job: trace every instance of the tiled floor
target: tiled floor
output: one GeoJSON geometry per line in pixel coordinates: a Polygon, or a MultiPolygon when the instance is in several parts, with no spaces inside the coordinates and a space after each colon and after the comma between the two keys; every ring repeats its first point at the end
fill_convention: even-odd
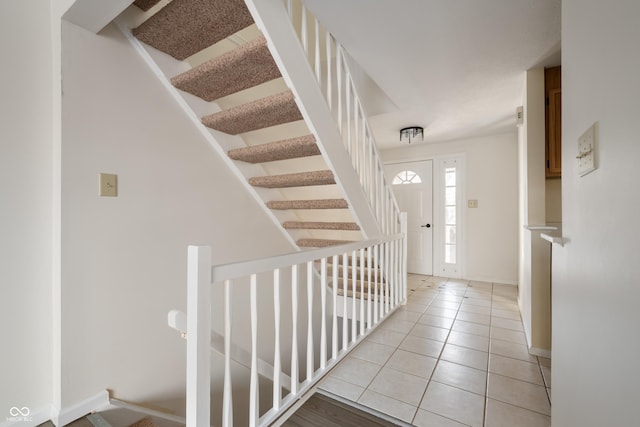
{"type": "Polygon", "coordinates": [[[323,389],[416,426],[550,426],[550,360],[528,354],[516,299],[516,290],[514,286],[456,280],[410,274],[408,303],[383,324],[341,363],[320,385],[323,389]]]}

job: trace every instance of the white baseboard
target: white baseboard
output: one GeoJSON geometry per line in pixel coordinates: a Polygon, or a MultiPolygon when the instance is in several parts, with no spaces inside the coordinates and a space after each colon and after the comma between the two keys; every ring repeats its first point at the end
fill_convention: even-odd
{"type": "Polygon", "coordinates": [[[551,358],[551,352],[550,350],[542,349],[534,347],[530,347],[528,352],[532,355],[548,358],[551,358]]]}
{"type": "Polygon", "coordinates": [[[68,407],[62,409],[57,416],[52,418],[53,421],[56,426],[64,426],[84,416],[89,413],[102,410],[108,408],[110,404],[109,394],[107,390],[105,390],[93,396],[68,407]]]}
{"type": "Polygon", "coordinates": [[[481,277],[473,276],[467,276],[464,280],[483,282],[508,285],[516,286],[518,285],[518,281],[516,280],[512,280],[496,278],[481,277]]]}

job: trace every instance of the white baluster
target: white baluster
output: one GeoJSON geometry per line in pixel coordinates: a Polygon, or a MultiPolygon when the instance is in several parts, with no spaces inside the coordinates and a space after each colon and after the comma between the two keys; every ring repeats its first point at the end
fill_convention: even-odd
{"type": "Polygon", "coordinates": [[[353,151],[355,164],[355,169],[361,181],[362,177],[360,153],[360,147],[359,122],[359,112],[355,88],[350,78],[349,82],[354,91],[353,98],[353,107],[354,129],[354,147],[353,151]]]}
{"type": "Polygon", "coordinates": [[[327,100],[329,107],[332,112],[334,111],[333,101],[332,80],[333,82],[332,75],[333,75],[332,70],[332,39],[331,35],[327,30],[326,35],[326,44],[327,66],[327,100]]]}
{"type": "Polygon", "coordinates": [[[274,346],[273,379],[273,407],[276,411],[280,408],[281,400],[281,390],[280,375],[282,370],[281,367],[280,342],[280,269],[275,269],[273,273],[274,313],[274,346]]]}
{"type": "Polygon", "coordinates": [[[337,85],[338,107],[338,124],[341,134],[343,134],[343,87],[342,64],[342,49],[341,45],[337,44],[336,49],[336,57],[337,79],[337,85]]]}
{"type": "Polygon", "coordinates": [[[206,246],[189,246],[188,250],[187,309],[187,367],[186,412],[187,424],[191,426],[210,426],[210,380],[211,376],[210,355],[211,323],[211,248],[206,246]]]}
{"type": "Polygon", "coordinates": [[[327,353],[326,315],[326,303],[327,281],[327,262],[326,258],[322,258],[321,261],[321,326],[320,349],[320,367],[323,371],[326,367],[327,353]]]}
{"type": "Polygon", "coordinates": [[[259,422],[259,399],[258,376],[258,359],[257,336],[257,283],[257,277],[255,273],[250,276],[250,295],[251,339],[251,357],[250,380],[249,418],[249,425],[253,427],[257,426],[259,422]]]}
{"type": "Polygon", "coordinates": [[[320,48],[320,37],[319,24],[318,20],[314,16],[315,30],[315,72],[317,81],[321,84],[321,69],[320,48]]]}
{"type": "Polygon", "coordinates": [[[364,306],[365,308],[364,300],[365,294],[364,290],[365,280],[364,281],[365,275],[364,253],[364,249],[360,249],[360,309],[360,317],[359,315],[360,323],[360,335],[364,335],[365,325],[365,319],[364,306]]]}
{"type": "Polygon", "coordinates": [[[337,359],[338,351],[338,335],[337,312],[337,308],[338,280],[338,273],[339,267],[338,260],[338,256],[334,255],[332,258],[332,270],[333,292],[333,308],[332,331],[332,359],[337,359]]]}
{"type": "Polygon", "coordinates": [[[309,55],[308,54],[308,33],[307,16],[307,12],[306,7],[303,3],[302,5],[301,28],[301,39],[303,47],[305,54],[309,55]]]}
{"type": "Polygon", "coordinates": [[[351,341],[355,343],[357,336],[357,314],[356,309],[357,287],[357,264],[356,251],[352,251],[352,276],[351,280],[352,286],[352,316],[351,341]]]}
{"type": "Polygon", "coordinates": [[[342,267],[343,265],[343,322],[342,320],[343,328],[343,347],[342,345],[343,350],[346,350],[348,345],[348,327],[347,329],[348,321],[347,303],[348,295],[348,254],[344,252],[343,257],[342,267]]]}
{"type": "Polygon", "coordinates": [[[373,249],[373,257],[374,279],[374,324],[377,324],[379,319],[378,317],[379,303],[379,292],[380,290],[378,284],[378,251],[379,245],[375,245],[373,249]]]}
{"type": "Polygon", "coordinates": [[[307,300],[308,304],[307,311],[308,309],[307,348],[307,381],[312,381],[314,370],[314,351],[313,328],[313,261],[307,261],[307,300]]]}
{"type": "Polygon", "coordinates": [[[298,377],[299,373],[298,352],[298,337],[297,339],[298,331],[298,265],[293,265],[291,268],[292,276],[291,281],[292,315],[292,336],[291,359],[291,394],[295,396],[298,392],[298,377]]]}
{"type": "Polygon", "coordinates": [[[371,329],[373,316],[372,315],[372,289],[373,285],[372,280],[372,255],[373,247],[369,247],[367,250],[367,272],[368,288],[367,311],[367,329],[371,329]]]}
{"type": "Polygon", "coordinates": [[[223,403],[223,419],[222,421],[223,427],[233,427],[233,407],[232,390],[231,367],[232,320],[231,301],[231,283],[229,279],[224,282],[224,313],[225,317],[224,328],[224,380],[223,403]]]}
{"type": "MultiPolygon", "coordinates": [[[[352,154],[352,130],[351,115],[352,111],[351,110],[352,106],[351,103],[351,94],[350,79],[345,77],[346,106],[347,123],[347,150],[350,155],[352,154]]],[[[355,168],[355,164],[353,164],[353,156],[352,159],[352,163],[355,168]]]]}
{"type": "Polygon", "coordinates": [[[408,221],[407,212],[403,212],[401,215],[401,230],[403,237],[402,265],[402,278],[403,296],[403,300],[405,304],[407,300],[407,243],[408,221]]]}

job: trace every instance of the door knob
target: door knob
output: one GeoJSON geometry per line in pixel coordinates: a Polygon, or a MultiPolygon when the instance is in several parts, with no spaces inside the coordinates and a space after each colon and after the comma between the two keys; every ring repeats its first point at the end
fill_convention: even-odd
{"type": "Polygon", "coordinates": [[[432,225],[428,223],[421,226],[423,228],[430,228],[431,226],[432,225]]]}

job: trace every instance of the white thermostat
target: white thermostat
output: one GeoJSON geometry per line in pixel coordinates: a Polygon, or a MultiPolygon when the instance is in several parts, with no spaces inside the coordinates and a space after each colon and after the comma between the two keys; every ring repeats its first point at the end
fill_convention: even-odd
{"type": "Polygon", "coordinates": [[[578,140],[578,154],[576,157],[578,161],[578,172],[579,176],[583,176],[591,172],[597,168],[596,162],[597,144],[597,122],[596,122],[580,136],[578,140]]]}

